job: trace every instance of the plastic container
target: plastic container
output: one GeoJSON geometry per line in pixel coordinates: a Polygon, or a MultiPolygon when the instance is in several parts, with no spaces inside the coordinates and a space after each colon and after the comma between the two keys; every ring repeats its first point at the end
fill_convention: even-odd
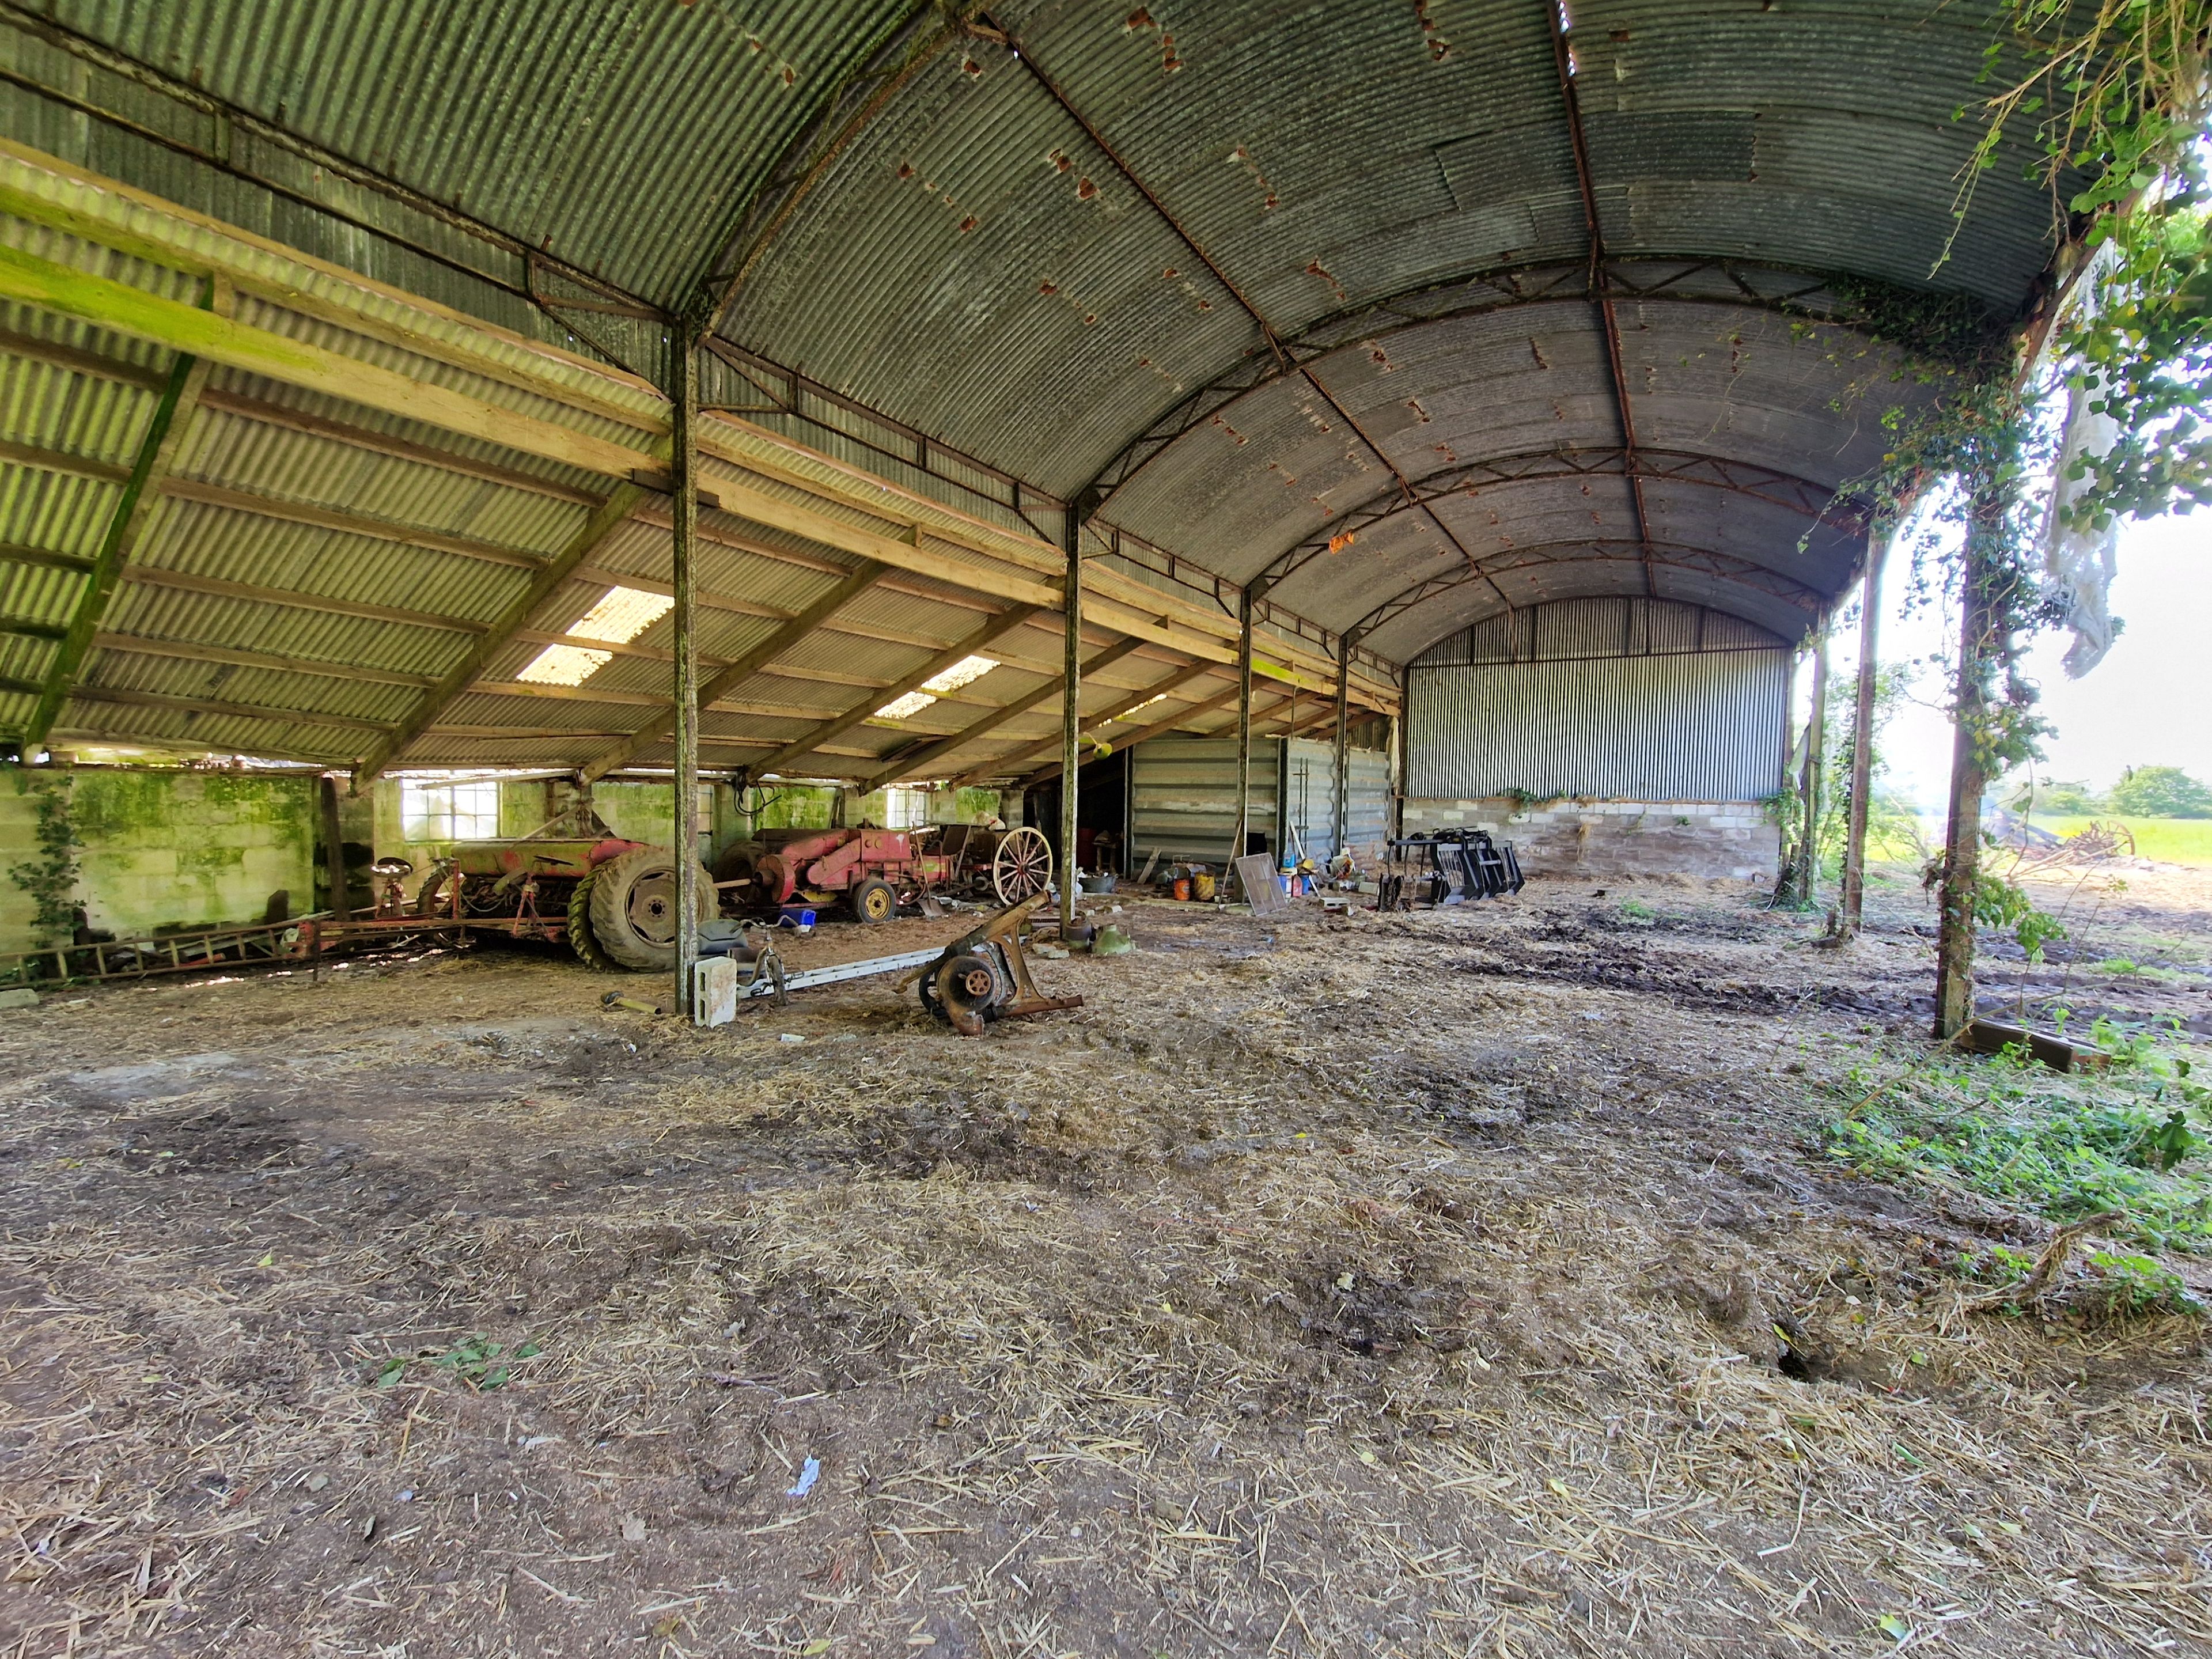
{"type": "Polygon", "coordinates": [[[792,904],[780,906],[777,927],[804,932],[811,931],[817,924],[817,910],[811,907],[792,904]]]}
{"type": "Polygon", "coordinates": [[[1212,901],[1216,896],[1217,879],[1210,872],[1195,873],[1193,878],[1194,896],[1200,901],[1212,901]]]}
{"type": "Polygon", "coordinates": [[[1188,877],[1178,877],[1174,880],[1171,890],[1173,897],[1178,901],[1188,901],[1192,896],[1192,882],[1188,877]]]}

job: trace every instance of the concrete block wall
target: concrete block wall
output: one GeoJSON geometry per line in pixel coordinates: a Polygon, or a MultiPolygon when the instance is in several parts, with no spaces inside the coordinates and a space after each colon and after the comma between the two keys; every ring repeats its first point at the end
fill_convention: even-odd
{"type": "Polygon", "coordinates": [[[315,905],[317,779],[313,776],[100,768],[10,769],[10,782],[0,782],[0,951],[37,949],[33,901],[8,872],[41,856],[36,842],[38,793],[51,790],[64,795],[79,872],[74,895],[91,925],[126,938],[166,927],[233,924],[259,921],[274,891],[287,891],[292,914],[306,914],[315,905]]]}
{"type": "Polygon", "coordinates": [[[1522,805],[1508,798],[1465,800],[1408,798],[1404,803],[1405,833],[1464,827],[1482,829],[1514,843],[1524,872],[1535,878],[1622,880],[1669,876],[1766,884],[1776,878],[1781,854],[1780,830],[1757,802],[1658,802],[1559,799],[1522,805]]]}

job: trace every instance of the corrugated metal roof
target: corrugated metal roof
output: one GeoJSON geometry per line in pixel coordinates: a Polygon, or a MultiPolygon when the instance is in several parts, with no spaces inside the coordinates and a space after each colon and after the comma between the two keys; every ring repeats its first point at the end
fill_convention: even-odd
{"type": "MultiPolygon", "coordinates": [[[[963,513],[923,498],[947,486],[887,453],[922,432],[1065,495],[1190,392],[1246,368],[1263,341],[1245,300],[1285,338],[1320,326],[1316,377],[1273,376],[1170,443],[1109,502],[1106,519],[1237,583],[1338,524],[1359,521],[1357,543],[1287,577],[1269,599],[1332,629],[1382,616],[1367,645],[1401,656],[1507,605],[1644,592],[1725,610],[1785,639],[1845,584],[1860,550],[1851,526],[1809,518],[1820,495],[1872,464],[1886,406],[1928,395],[1848,330],[1815,331],[1746,294],[1813,271],[1790,305],[1817,314],[1857,283],[1926,286],[1974,130],[1951,118],[1983,67],[1983,20],[1820,0],[1754,11],[1735,0],[1577,0],[1571,35],[1603,234],[1621,268],[1689,256],[1741,262],[1668,278],[1678,298],[1618,304],[1636,444],[1628,455],[1595,308],[1582,296],[1468,313],[1478,276],[1584,258],[1586,228],[1543,7],[1521,0],[1224,0],[1188,18],[1046,0],[999,9],[1030,59],[975,38],[921,68],[811,184],[726,319],[729,337],[904,423],[836,413],[853,435],[809,458],[761,431],[720,423],[708,475],[867,532],[920,523],[926,553],[1050,584],[1056,524],[979,495],[963,513]],[[1384,514],[1401,475],[1433,501],[1384,514]],[[1091,138],[1030,67],[1040,66],[1104,143],[1091,138]],[[1644,524],[1622,473],[1643,471],[1644,524]]],[[[644,454],[665,425],[651,390],[534,343],[560,333],[516,300],[521,248],[537,246],[657,302],[687,293],[744,204],[847,74],[914,13],[903,0],[463,8],[377,0],[333,11],[288,0],[64,1],[0,24],[0,128],[212,216],[164,223],[177,263],[221,246],[264,274],[238,301],[247,323],[644,454]],[[226,232],[225,222],[424,296],[430,307],[226,232]],[[162,86],[100,53],[112,48],[177,80],[162,86]]],[[[96,648],[88,690],[209,703],[181,727],[310,753],[406,717],[417,688],[236,660],[245,653],[433,679],[453,666],[585,520],[610,478],[222,368],[178,455],[176,478],[231,493],[162,497],[103,626],[210,656],[96,648]],[[338,527],[297,523],[301,505],[350,517],[338,527]]],[[[98,545],[168,363],[161,351],[13,307],[0,328],[109,359],[89,372],[0,336],[0,540],[82,558],[98,545]],[[83,477],[25,462],[24,448],[73,456],[83,477]]],[[[977,597],[902,574],[733,693],[714,732],[771,745],[911,671],[988,614],[977,597]]],[[[708,655],[737,655],[836,582],[856,555],[712,512],[701,560],[708,655]]],[[[473,694],[448,708],[410,755],[508,758],[498,732],[535,748],[639,726],[668,679],[665,662],[626,653],[592,678],[601,700],[473,694]]],[[[2051,210],[2004,155],[1936,284],[2008,314],[2048,258],[2051,210]]],[[[535,611],[533,631],[555,635],[589,607],[606,575],[665,582],[668,539],[650,506],[535,611]]],[[[189,301],[198,276],[3,219],[0,242],[189,301]]],[[[7,178],[112,223],[163,212],[94,181],[32,181],[35,161],[5,153],[7,178]]],[[[66,620],[80,575],[10,565],[8,616],[34,625],[66,620]]],[[[161,726],[176,709],[85,697],[63,720],[161,726]]],[[[902,739],[865,724],[830,745],[865,757],[902,739]]],[[[485,674],[509,678],[538,647],[518,638],[493,653],[485,674]]],[[[52,644],[15,635],[16,678],[37,678],[52,644]]],[[[960,730],[950,701],[910,730],[960,730]]]]}
{"type": "Polygon", "coordinates": [[[336,8],[273,0],[187,0],[152,8],[120,0],[79,0],[49,9],[56,21],[404,185],[658,301],[672,304],[711,257],[748,193],[835,85],[908,9],[853,0],[715,0],[695,7],[627,0],[596,4],[449,5],[429,0],[364,0],[336,8]]]}

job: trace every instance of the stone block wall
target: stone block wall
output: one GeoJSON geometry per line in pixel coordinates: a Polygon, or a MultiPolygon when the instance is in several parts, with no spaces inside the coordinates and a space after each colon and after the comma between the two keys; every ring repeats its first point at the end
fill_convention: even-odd
{"type": "Polygon", "coordinates": [[[33,901],[9,872],[40,856],[36,840],[38,796],[49,792],[63,798],[79,871],[73,896],[86,910],[88,925],[126,938],[166,927],[246,923],[261,920],[274,891],[285,890],[292,914],[306,914],[315,904],[317,780],[312,776],[99,768],[11,769],[0,786],[0,951],[37,948],[33,901]]]}
{"type": "Polygon", "coordinates": [[[1508,799],[1465,800],[1408,798],[1403,804],[1406,834],[1459,827],[1480,828],[1514,843],[1524,872],[1533,878],[1615,880],[1672,876],[1769,884],[1776,878],[1781,854],[1781,833],[1760,803],[1555,800],[1521,805],[1508,799]]]}

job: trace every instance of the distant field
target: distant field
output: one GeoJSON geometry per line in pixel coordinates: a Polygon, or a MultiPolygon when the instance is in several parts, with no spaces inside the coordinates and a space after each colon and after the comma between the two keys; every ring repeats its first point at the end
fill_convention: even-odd
{"type": "Polygon", "coordinates": [[[2201,867],[2212,867],[2212,819],[2118,818],[2037,815],[2033,821],[2037,826],[2064,837],[2076,832],[2094,821],[2124,823],[2134,836],[2138,854],[2151,860],[2201,867]]]}

